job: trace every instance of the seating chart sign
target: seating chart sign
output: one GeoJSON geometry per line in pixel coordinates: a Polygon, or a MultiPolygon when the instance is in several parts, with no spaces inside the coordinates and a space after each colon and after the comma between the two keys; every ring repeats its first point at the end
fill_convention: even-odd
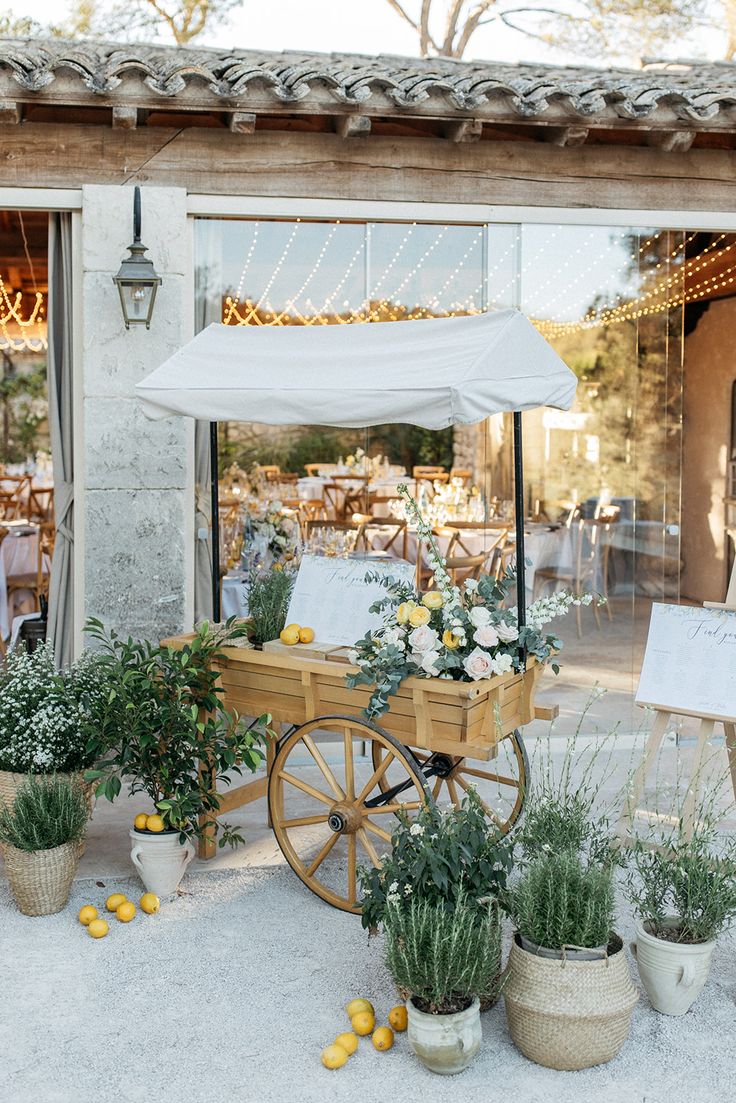
{"type": "Polygon", "coordinates": [[[659,710],[723,720],[736,719],[736,612],[721,609],[680,606],[654,603],[652,608],[649,632],[642,671],[636,698],[637,704],[654,706],[659,710]]]}
{"type": "Polygon", "coordinates": [[[371,614],[369,609],[373,602],[387,595],[386,589],[378,582],[366,582],[366,574],[389,576],[410,583],[414,580],[415,568],[408,562],[349,558],[303,555],[291,599],[286,623],[297,623],[314,629],[316,642],[339,646],[351,646],[370,630],[382,626],[384,614],[371,614]]]}

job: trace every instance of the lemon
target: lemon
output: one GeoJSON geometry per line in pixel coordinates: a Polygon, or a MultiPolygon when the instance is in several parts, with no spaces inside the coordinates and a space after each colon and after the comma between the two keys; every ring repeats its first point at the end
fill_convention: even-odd
{"type": "Polygon", "coordinates": [[[324,1066],[329,1069],[336,1069],[341,1067],[348,1061],[348,1053],[343,1047],[337,1044],[333,1044],[326,1047],[322,1052],[321,1058],[324,1066]]]}
{"type": "Polygon", "coordinates": [[[141,831],[146,829],[147,820],[148,816],[144,813],[141,813],[136,816],[134,820],[134,828],[141,831]]]}
{"type": "Polygon", "coordinates": [[[375,1010],[373,1006],[368,1000],[361,998],[355,998],[348,1003],[345,1008],[345,1009],[349,1019],[360,1012],[369,1012],[370,1014],[375,1015],[375,1010]]]}
{"type": "Polygon", "coordinates": [[[375,1017],[372,1011],[361,1011],[351,1017],[351,1025],[355,1033],[359,1036],[365,1036],[373,1032],[375,1025],[375,1017]]]}
{"type": "Polygon", "coordinates": [[[127,899],[125,895],[120,893],[114,893],[107,898],[106,905],[106,909],[111,912],[116,912],[118,907],[122,904],[126,902],[127,899]]]}
{"type": "Polygon", "coordinates": [[[88,933],[95,939],[100,939],[104,937],[108,934],[109,928],[108,923],[103,919],[93,919],[87,926],[88,933]]]}
{"type": "Polygon", "coordinates": [[[160,833],[164,831],[165,825],[162,817],[158,814],[148,815],[146,822],[146,830],[153,833],[160,833]]]}
{"type": "Polygon", "coordinates": [[[296,625],[288,625],[280,633],[280,639],[285,645],[291,646],[299,643],[300,635],[300,626],[296,625]]]}
{"type": "Polygon", "coordinates": [[[375,1030],[372,1037],[373,1044],[376,1050],[382,1051],[390,1049],[394,1043],[394,1035],[392,1030],[386,1026],[382,1026],[375,1030]]]}
{"type": "Polygon", "coordinates": [[[388,1022],[395,1032],[402,1032],[406,1031],[408,1023],[408,1015],[406,1006],[402,1004],[396,1006],[391,1009],[388,1015],[388,1022]]]}
{"type": "Polygon", "coordinates": [[[154,914],[158,912],[160,908],[160,900],[156,894],[149,892],[144,894],[140,899],[140,909],[147,914],[154,914]]]}
{"type": "Polygon", "coordinates": [[[126,900],[126,901],[119,905],[115,913],[118,920],[125,923],[130,922],[134,917],[136,913],[136,906],[131,902],[126,900]]]}
{"type": "Polygon", "coordinates": [[[308,644],[314,641],[315,637],[314,630],[310,627],[301,627],[299,630],[299,643],[308,644]]]}
{"type": "Polygon", "coordinates": [[[86,905],[79,910],[78,919],[82,925],[87,926],[94,920],[98,918],[98,911],[94,906],[86,905]]]}
{"type": "Polygon", "coordinates": [[[342,1047],[350,1056],[354,1053],[358,1047],[358,1037],[352,1032],[345,1032],[338,1035],[335,1039],[334,1044],[342,1047]]]}

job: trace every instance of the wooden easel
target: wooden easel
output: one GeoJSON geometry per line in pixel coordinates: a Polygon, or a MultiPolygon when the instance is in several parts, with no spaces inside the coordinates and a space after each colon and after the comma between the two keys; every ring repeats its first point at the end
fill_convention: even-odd
{"type": "MultiPolygon", "coordinates": [[[[634,775],[630,792],[627,796],[620,817],[617,831],[620,841],[625,844],[631,841],[634,820],[639,815],[676,825],[677,818],[653,812],[641,806],[647,778],[655,763],[672,716],[690,716],[701,720],[694,755],[691,780],[682,812],[682,825],[687,838],[691,838],[695,825],[695,813],[700,783],[700,773],[706,750],[711,740],[716,723],[723,725],[733,790],[736,800],[736,717],[714,716],[680,710],[676,712],[654,705],[655,717],[642,760],[634,775]]],[[[703,607],[736,612],[736,564],[733,565],[725,602],[704,602],[703,607]]]]}

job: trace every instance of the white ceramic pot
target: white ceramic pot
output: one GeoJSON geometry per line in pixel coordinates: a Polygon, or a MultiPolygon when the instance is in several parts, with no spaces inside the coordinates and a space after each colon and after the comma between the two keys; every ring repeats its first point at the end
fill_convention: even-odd
{"type": "MultiPolygon", "coordinates": [[[[637,923],[636,942],[631,943],[631,949],[636,959],[641,980],[652,1006],[661,1013],[676,1016],[683,1016],[699,996],[708,979],[715,941],[693,944],[677,943],[658,938],[651,934],[647,925],[637,923]]],[[[666,920],[666,926],[673,927],[679,921],[675,918],[666,920]]]]}
{"type": "Polygon", "coordinates": [[[195,849],[191,842],[180,843],[178,832],[146,833],[132,829],[129,834],[133,842],[131,858],[147,890],[164,899],[169,898],[175,894],[186,869],[195,854],[195,849]]]}
{"type": "Polygon", "coordinates": [[[469,1066],[479,1051],[482,1035],[480,1016],[480,1001],[476,998],[468,1008],[456,1013],[435,1015],[420,1011],[410,998],[406,1003],[408,1014],[408,1029],[407,1034],[410,1047],[424,1066],[436,1073],[450,1075],[461,1072],[469,1066]]]}

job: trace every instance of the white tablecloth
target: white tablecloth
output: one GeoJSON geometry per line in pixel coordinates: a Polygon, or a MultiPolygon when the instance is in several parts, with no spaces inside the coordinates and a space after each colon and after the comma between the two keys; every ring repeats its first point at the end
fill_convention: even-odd
{"type": "Polygon", "coordinates": [[[13,603],[14,609],[9,608],[7,592],[7,579],[9,575],[30,574],[35,572],[37,568],[38,540],[38,527],[24,524],[14,525],[5,523],[10,530],[0,546],[0,631],[5,639],[9,638],[13,617],[23,612],[30,612],[33,608],[33,602],[30,592],[16,592],[13,603]]]}
{"type": "Polygon", "coordinates": [[[221,616],[224,621],[232,616],[244,617],[248,616],[248,609],[247,590],[245,584],[245,574],[241,572],[233,572],[222,578],[221,603],[221,616]]]}

